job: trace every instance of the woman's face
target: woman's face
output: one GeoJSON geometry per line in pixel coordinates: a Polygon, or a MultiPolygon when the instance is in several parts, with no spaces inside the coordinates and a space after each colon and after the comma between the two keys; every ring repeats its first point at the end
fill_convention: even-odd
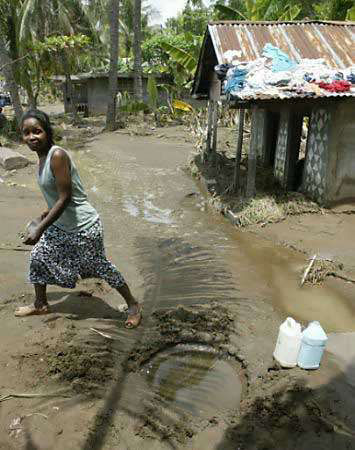
{"type": "Polygon", "coordinates": [[[34,118],[29,118],[24,121],[22,128],[22,136],[24,141],[32,151],[41,152],[47,150],[48,144],[48,138],[46,132],[38,120],[34,118]]]}

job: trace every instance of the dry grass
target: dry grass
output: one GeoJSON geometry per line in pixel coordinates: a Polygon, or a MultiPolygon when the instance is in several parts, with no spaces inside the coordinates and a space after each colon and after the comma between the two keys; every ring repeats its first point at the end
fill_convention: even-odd
{"type": "Polygon", "coordinates": [[[314,202],[306,198],[303,194],[295,192],[285,192],[277,183],[274,178],[272,168],[257,167],[256,186],[257,193],[255,197],[248,200],[243,197],[245,190],[247,172],[245,169],[247,166],[247,159],[242,160],[242,186],[240,195],[234,193],[232,188],[233,184],[234,162],[222,154],[217,154],[217,161],[214,165],[202,162],[200,154],[194,154],[189,163],[189,169],[193,176],[197,178],[203,177],[206,179],[216,179],[213,196],[209,203],[220,212],[232,211],[235,218],[235,222],[238,227],[246,227],[254,225],[262,225],[279,222],[283,220],[288,216],[306,214],[321,214],[326,211],[314,202]]]}
{"type": "Polygon", "coordinates": [[[233,211],[236,217],[237,222],[237,226],[243,227],[260,224],[262,225],[279,222],[283,220],[288,216],[293,215],[299,215],[309,213],[319,213],[323,211],[318,205],[305,198],[302,194],[292,193],[279,195],[278,193],[268,194],[258,192],[255,198],[248,201],[242,201],[237,205],[234,206],[233,211]]]}
{"type": "MultiPolygon", "coordinates": [[[[336,276],[338,271],[342,269],[342,266],[332,261],[320,259],[316,259],[309,272],[305,280],[305,284],[313,284],[311,285],[321,284],[329,276],[336,276]]],[[[302,277],[304,272],[303,270],[301,275],[302,277]]],[[[307,264],[308,267],[308,261],[307,264]]]]}

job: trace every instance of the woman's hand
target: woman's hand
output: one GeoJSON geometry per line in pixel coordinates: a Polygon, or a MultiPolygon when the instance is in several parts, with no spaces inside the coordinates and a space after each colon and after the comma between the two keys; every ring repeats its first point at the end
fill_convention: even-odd
{"type": "Polygon", "coordinates": [[[48,208],[46,211],[45,211],[40,215],[40,219],[43,220],[47,217],[50,211],[48,208]]]}
{"type": "Polygon", "coordinates": [[[40,240],[42,233],[37,229],[34,230],[28,233],[26,237],[23,242],[26,245],[34,245],[40,240]]]}

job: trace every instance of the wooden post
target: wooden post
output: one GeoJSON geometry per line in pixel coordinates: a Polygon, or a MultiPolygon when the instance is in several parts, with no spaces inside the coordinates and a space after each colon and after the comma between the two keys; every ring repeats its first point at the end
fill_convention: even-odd
{"type": "Polygon", "coordinates": [[[217,139],[218,119],[218,103],[217,101],[213,101],[213,120],[212,131],[213,135],[212,146],[212,151],[215,153],[217,149],[217,139]]]}
{"type": "Polygon", "coordinates": [[[242,153],[243,138],[244,132],[244,124],[245,110],[243,109],[239,109],[238,135],[238,136],[235,165],[234,175],[233,192],[237,192],[240,187],[240,165],[242,153]]]}
{"type": "MultiPolygon", "coordinates": [[[[251,127],[251,136],[249,149],[248,160],[248,164],[247,185],[246,194],[247,198],[254,197],[256,192],[256,179],[257,157],[257,147],[253,138],[255,134],[255,129],[253,134],[253,128],[255,125],[255,120],[252,120],[251,127]]],[[[253,113],[253,118],[255,115],[253,113]]]]}
{"type": "Polygon", "coordinates": [[[206,143],[205,156],[205,160],[207,159],[211,151],[211,147],[212,129],[212,125],[213,113],[212,102],[210,99],[208,102],[208,116],[207,135],[206,143]]]}

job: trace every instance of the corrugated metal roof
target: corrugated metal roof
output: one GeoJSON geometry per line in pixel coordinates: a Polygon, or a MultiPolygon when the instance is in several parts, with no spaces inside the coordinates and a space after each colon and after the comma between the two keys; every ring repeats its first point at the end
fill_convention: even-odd
{"type": "MultiPolygon", "coordinates": [[[[225,52],[229,50],[236,50],[241,52],[240,61],[253,61],[261,56],[262,50],[266,43],[271,43],[290,55],[292,59],[299,61],[304,58],[323,58],[329,66],[340,70],[355,64],[355,47],[354,42],[355,22],[322,22],[318,21],[286,22],[237,22],[227,21],[225,22],[212,22],[208,26],[204,42],[204,47],[212,42],[217,64],[222,64],[228,62],[224,56],[225,52]]],[[[201,82],[204,76],[208,78],[203,60],[207,50],[202,48],[194,85],[193,93],[198,95],[208,94],[206,90],[207,84],[201,82]]],[[[211,69],[210,63],[207,70],[211,69]]]]}

